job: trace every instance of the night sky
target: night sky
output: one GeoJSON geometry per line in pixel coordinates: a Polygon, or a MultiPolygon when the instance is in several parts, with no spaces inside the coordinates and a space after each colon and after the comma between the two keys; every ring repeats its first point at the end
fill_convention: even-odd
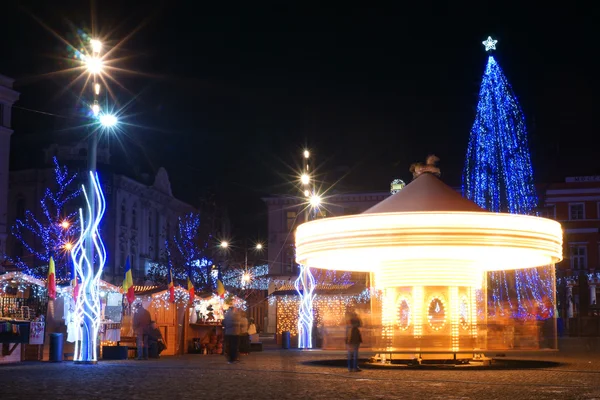
{"type": "Polygon", "coordinates": [[[346,4],[319,8],[281,4],[220,2],[221,6],[201,2],[147,1],[142,8],[128,1],[67,2],[23,1],[2,11],[0,29],[3,39],[0,73],[17,79],[16,89],[23,94],[14,111],[12,164],[15,169],[33,165],[41,149],[50,143],[73,140],[66,111],[75,106],[81,83],[64,90],[77,73],[48,74],[68,67],[66,47],[43,24],[64,38],[77,28],[90,29],[92,7],[101,34],[113,46],[129,35],[115,52],[119,67],[133,72],[112,74],[125,90],[112,83],[119,106],[129,105],[124,113],[129,124],[115,146],[115,165],[130,175],[166,167],[176,196],[193,204],[208,193],[215,193],[220,203],[228,207],[237,236],[264,236],[267,218],[260,197],[270,194],[295,193],[291,181],[305,145],[311,149],[326,188],[339,178],[337,191],[387,191],[394,177],[410,181],[409,165],[433,153],[439,156],[444,181],[459,186],[468,137],[474,117],[478,91],[487,57],[481,43],[489,34],[499,41],[495,55],[520,100],[527,119],[536,182],[562,180],[565,175],[600,175],[597,146],[598,124],[594,118],[592,94],[597,92],[597,36],[592,9],[578,8],[569,2],[553,9],[519,2],[519,7],[504,6],[499,2],[432,5],[361,8],[346,4]]]}

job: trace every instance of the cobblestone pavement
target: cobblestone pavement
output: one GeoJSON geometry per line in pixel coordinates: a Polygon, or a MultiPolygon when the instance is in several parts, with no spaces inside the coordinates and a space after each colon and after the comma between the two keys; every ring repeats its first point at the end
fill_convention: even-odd
{"type": "Polygon", "coordinates": [[[511,399],[600,399],[600,353],[567,354],[555,353],[536,355],[534,359],[559,362],[559,366],[532,369],[490,370],[469,370],[465,368],[413,370],[407,369],[366,369],[359,373],[349,373],[344,366],[314,365],[311,361],[343,359],[345,354],[340,352],[283,350],[269,350],[243,357],[241,363],[229,365],[223,356],[190,355],[145,361],[102,361],[95,365],[75,365],[71,362],[54,363],[36,362],[0,366],[0,400],[11,399],[146,399],[361,399],[511,399]]]}

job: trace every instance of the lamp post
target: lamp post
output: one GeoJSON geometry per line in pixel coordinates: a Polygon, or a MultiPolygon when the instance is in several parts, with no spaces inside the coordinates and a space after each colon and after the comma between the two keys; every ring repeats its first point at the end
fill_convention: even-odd
{"type": "MultiPolygon", "coordinates": [[[[295,282],[295,287],[300,299],[298,319],[298,347],[309,349],[313,347],[312,338],[312,331],[314,320],[313,309],[314,291],[316,286],[314,277],[311,272],[309,267],[300,264],[298,277],[295,282]]],[[[309,150],[303,150],[303,170],[300,179],[302,186],[304,196],[308,199],[308,204],[304,212],[304,222],[307,222],[315,217],[316,213],[321,202],[320,196],[316,193],[314,181],[314,177],[311,178],[310,158],[310,154],[309,150]]]]}
{"type": "Polygon", "coordinates": [[[75,324],[78,330],[78,339],[75,344],[74,363],[96,364],[98,356],[97,346],[101,317],[101,304],[99,286],[99,281],[106,261],[106,251],[100,235],[99,228],[105,209],[105,200],[96,170],[98,139],[99,131],[114,128],[118,121],[114,115],[101,112],[99,101],[101,86],[98,80],[103,69],[103,60],[101,56],[102,44],[99,40],[90,40],[91,54],[84,59],[86,68],[92,79],[93,101],[91,106],[94,122],[91,126],[88,145],[88,185],[83,185],[83,191],[86,207],[79,209],[81,228],[80,237],[72,248],[71,255],[73,262],[76,276],[81,278],[81,295],[77,297],[75,311],[75,324]]]}

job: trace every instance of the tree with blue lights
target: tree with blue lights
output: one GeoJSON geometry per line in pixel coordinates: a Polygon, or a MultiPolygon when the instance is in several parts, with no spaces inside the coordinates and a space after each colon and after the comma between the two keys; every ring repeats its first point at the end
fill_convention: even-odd
{"type": "Polygon", "coordinates": [[[200,215],[196,213],[189,213],[179,218],[176,234],[172,237],[168,237],[165,241],[165,256],[163,262],[152,267],[147,277],[154,282],[167,283],[167,266],[170,265],[173,273],[173,279],[177,281],[183,281],[187,279],[189,271],[194,285],[201,290],[211,291],[214,286],[216,281],[211,273],[213,263],[209,253],[212,234],[203,231],[200,220],[200,215]]]}
{"type": "Polygon", "coordinates": [[[55,189],[46,188],[40,203],[41,207],[41,214],[38,218],[34,212],[30,210],[25,211],[24,218],[16,220],[11,229],[11,233],[22,245],[28,254],[24,256],[14,256],[6,255],[8,259],[24,272],[39,277],[45,277],[50,256],[54,256],[57,279],[70,277],[70,251],[79,233],[79,225],[75,223],[77,211],[69,212],[68,209],[74,209],[79,205],[73,202],[81,193],[76,179],[78,174],[71,174],[66,166],[61,166],[56,158],[54,158],[54,171],[56,182],[55,189]]]}
{"type": "MultiPolygon", "coordinates": [[[[465,196],[489,211],[522,214],[532,214],[537,205],[537,196],[535,191],[531,161],[527,141],[527,131],[524,115],[516,97],[506,77],[494,57],[490,53],[481,85],[475,120],[471,129],[463,178],[463,190],[465,196]]],[[[496,41],[489,38],[484,44],[488,51],[495,49],[496,41]]]]}
{"type": "MultiPolygon", "coordinates": [[[[475,120],[471,129],[463,175],[463,195],[488,211],[521,214],[534,214],[537,206],[537,198],[533,178],[532,165],[528,145],[525,117],[511,86],[495,58],[489,54],[480,89],[475,120]]],[[[551,297],[551,287],[543,269],[532,269],[513,273],[497,272],[490,273],[489,289],[492,295],[492,311],[501,312],[507,301],[513,312],[523,315],[545,296],[551,297]],[[517,307],[513,308],[510,294],[514,291],[517,297],[517,307]]],[[[487,52],[495,50],[497,41],[489,37],[483,43],[487,52]]]]}

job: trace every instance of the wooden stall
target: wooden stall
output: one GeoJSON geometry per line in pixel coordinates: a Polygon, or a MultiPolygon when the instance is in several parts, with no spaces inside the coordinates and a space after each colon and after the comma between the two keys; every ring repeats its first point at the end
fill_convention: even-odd
{"type": "Polygon", "coordinates": [[[0,364],[41,359],[43,350],[44,334],[46,329],[45,316],[48,305],[47,293],[45,289],[45,282],[20,272],[10,272],[0,276],[0,364]]]}

